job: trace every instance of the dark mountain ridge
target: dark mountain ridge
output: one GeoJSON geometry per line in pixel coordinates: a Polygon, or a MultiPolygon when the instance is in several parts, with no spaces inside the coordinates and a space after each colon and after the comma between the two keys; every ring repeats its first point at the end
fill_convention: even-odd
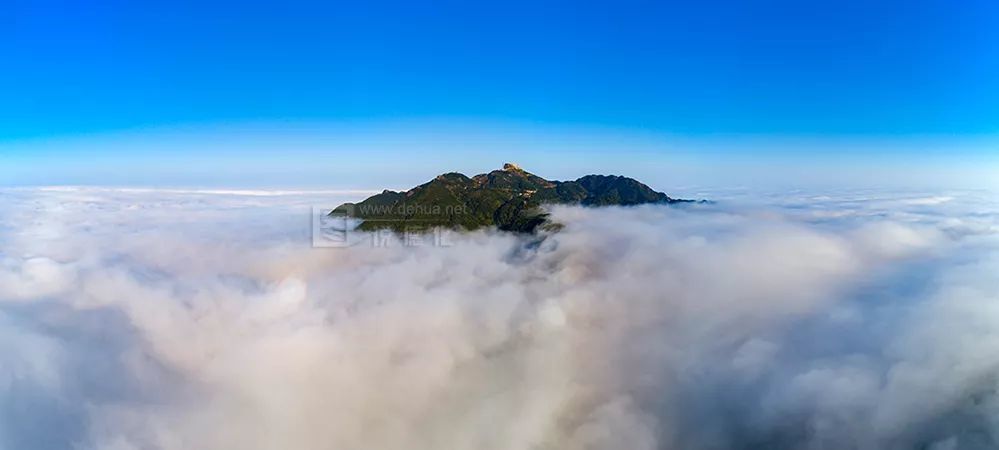
{"type": "Polygon", "coordinates": [[[428,182],[404,192],[386,190],[358,203],[346,203],[333,210],[329,215],[353,217],[362,220],[359,230],[393,229],[398,231],[439,227],[472,230],[483,227],[494,226],[502,230],[517,232],[533,232],[540,228],[549,229],[559,227],[548,220],[548,213],[541,207],[551,204],[577,204],[585,206],[595,206],[686,203],[691,201],[672,198],[632,178],[612,175],[588,175],[572,181],[551,181],[525,171],[515,164],[507,163],[502,169],[470,177],[454,172],[440,175],[428,182]]]}

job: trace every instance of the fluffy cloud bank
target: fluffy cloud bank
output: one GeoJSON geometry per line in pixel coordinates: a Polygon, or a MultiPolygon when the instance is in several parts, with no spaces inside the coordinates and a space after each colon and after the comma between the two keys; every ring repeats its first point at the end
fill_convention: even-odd
{"type": "Polygon", "coordinates": [[[799,194],[747,202],[717,193],[720,204],[696,208],[556,209],[565,230],[540,242],[487,231],[450,237],[450,246],[311,248],[308,205],[338,203],[337,194],[134,191],[87,189],[3,191],[0,225],[0,448],[159,449],[659,449],[993,449],[999,439],[999,245],[995,197],[972,192],[917,195],[857,193],[799,194]]]}

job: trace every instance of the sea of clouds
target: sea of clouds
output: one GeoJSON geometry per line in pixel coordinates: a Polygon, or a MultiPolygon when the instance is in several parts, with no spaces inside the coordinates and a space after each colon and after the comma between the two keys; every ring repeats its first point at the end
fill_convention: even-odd
{"type": "Polygon", "coordinates": [[[540,241],[491,231],[450,235],[445,245],[355,245],[344,248],[313,247],[310,207],[365,197],[361,192],[142,190],[86,188],[25,188],[0,190],[0,449],[209,449],[464,450],[991,449],[999,446],[999,206],[995,193],[976,191],[904,193],[865,191],[756,193],[715,191],[699,193],[719,202],[685,207],[555,208],[554,215],[566,228],[540,241]]]}

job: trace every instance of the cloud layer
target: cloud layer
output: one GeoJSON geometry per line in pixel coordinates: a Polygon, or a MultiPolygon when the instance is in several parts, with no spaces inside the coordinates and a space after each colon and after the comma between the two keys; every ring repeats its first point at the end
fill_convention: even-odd
{"type": "Polygon", "coordinates": [[[337,203],[357,193],[261,193],[92,189],[4,190],[0,224],[0,448],[159,449],[619,449],[993,449],[999,439],[999,281],[999,211],[992,195],[982,192],[885,193],[859,192],[798,193],[772,197],[721,192],[705,193],[721,203],[696,208],[555,209],[566,229],[540,242],[487,231],[451,237],[449,246],[311,248],[308,206],[337,203]]]}

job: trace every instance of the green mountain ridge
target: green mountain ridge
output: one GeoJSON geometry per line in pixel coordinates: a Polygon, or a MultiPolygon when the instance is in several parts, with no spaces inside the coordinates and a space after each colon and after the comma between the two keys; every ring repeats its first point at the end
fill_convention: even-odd
{"type": "Polygon", "coordinates": [[[493,226],[506,231],[531,233],[541,229],[556,229],[561,226],[552,222],[542,206],[556,204],[576,204],[595,207],[617,205],[663,204],[688,203],[692,200],[675,199],[631,178],[613,175],[588,175],[573,181],[550,181],[528,172],[514,164],[506,163],[502,169],[469,177],[456,172],[442,174],[430,181],[404,192],[386,190],[357,203],[346,203],[333,210],[329,215],[351,217],[361,220],[358,230],[390,229],[399,231],[440,227],[470,230],[493,226]]]}

